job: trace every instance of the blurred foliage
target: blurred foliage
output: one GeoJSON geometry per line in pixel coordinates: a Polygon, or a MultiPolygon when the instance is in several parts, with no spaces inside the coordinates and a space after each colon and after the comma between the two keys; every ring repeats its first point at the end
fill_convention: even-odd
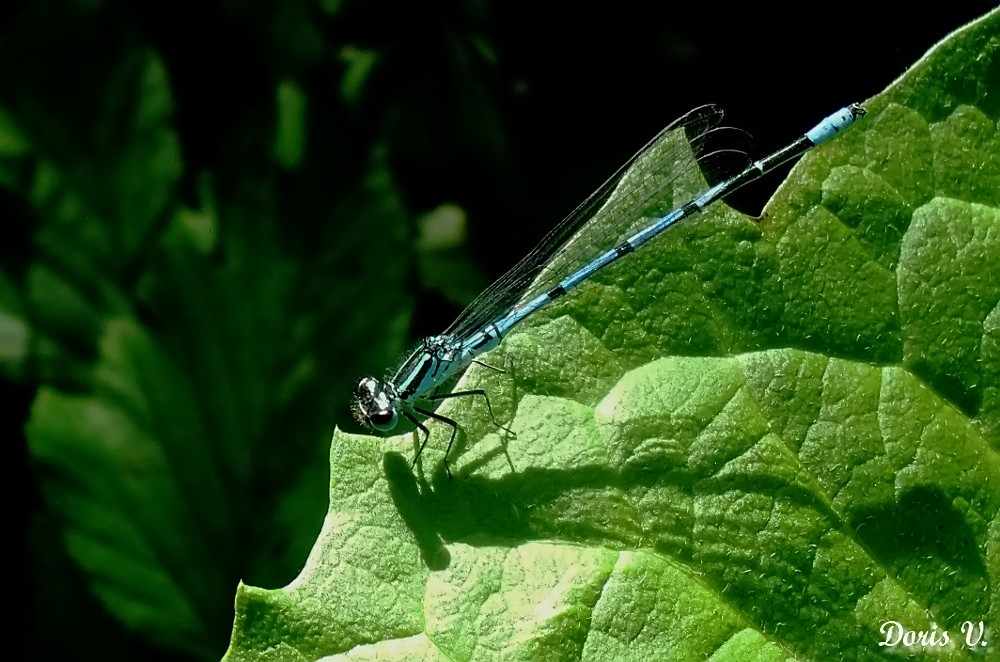
{"type": "MultiPolygon", "coordinates": [[[[22,494],[29,602],[23,638],[31,659],[218,659],[231,634],[233,592],[239,581],[262,586],[286,585],[299,571],[326,512],[328,444],[334,424],[348,424],[346,402],[356,376],[392,365],[414,337],[433,330],[525,244],[521,233],[539,234],[635,145],[680,111],[722,87],[764,116],[775,115],[754,93],[707,74],[735,53],[714,45],[744,30],[752,15],[737,13],[723,25],[709,25],[696,8],[659,7],[651,16],[637,2],[616,12],[540,14],[527,3],[317,1],[128,3],[112,0],[33,0],[3,14],[0,71],[0,372],[8,415],[2,419],[15,466],[31,469],[22,494]],[[469,222],[467,239],[436,253],[418,232],[417,217],[453,204],[469,222]]],[[[833,30],[826,37],[803,33],[758,51],[764,73],[791,48],[823,48],[842,39],[833,30]]],[[[787,78],[769,73],[745,84],[771,100],[787,78]]],[[[864,93],[813,98],[816,115],[864,93]]],[[[915,52],[898,55],[899,70],[933,39],[914,31],[915,52]]],[[[859,40],[878,33],[878,24],[865,23],[859,40]]],[[[955,26],[982,9],[964,6],[955,26]]],[[[924,28],[941,37],[941,16],[924,28]]],[[[872,91],[888,76],[874,68],[872,91]]],[[[807,104],[801,89],[784,92],[807,104]]]]}

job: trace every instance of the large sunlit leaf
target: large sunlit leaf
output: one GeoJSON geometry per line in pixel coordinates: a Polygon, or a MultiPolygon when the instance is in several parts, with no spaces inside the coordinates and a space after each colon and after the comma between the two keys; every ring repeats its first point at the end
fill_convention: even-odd
{"type": "Polygon", "coordinates": [[[462,423],[462,434],[450,457],[456,479],[447,480],[442,462],[448,428],[431,423],[432,441],[411,473],[415,437],[377,438],[336,433],[332,442],[330,508],[321,533],[298,579],[279,590],[240,586],[229,660],[876,659],[893,623],[926,633],[923,642],[890,651],[968,660],[996,652],[995,624],[1000,622],[1000,317],[1000,96],[1000,12],[994,12],[947,38],[886,91],[865,104],[870,114],[844,135],[802,160],[758,223],[723,208],[692,221],[614,266],[507,338],[490,362],[511,367],[505,374],[472,370],[462,385],[485,387],[516,439],[493,428],[480,397],[451,403],[440,411],[462,423]]]}

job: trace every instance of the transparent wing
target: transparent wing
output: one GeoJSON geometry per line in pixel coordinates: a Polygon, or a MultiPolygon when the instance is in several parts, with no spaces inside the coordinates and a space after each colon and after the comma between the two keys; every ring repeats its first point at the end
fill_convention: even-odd
{"type": "Polygon", "coordinates": [[[546,291],[604,251],[622,242],[651,221],[688,202],[704,189],[706,179],[717,181],[741,171],[750,160],[742,149],[716,148],[720,138],[746,136],[737,130],[719,126],[723,113],[717,106],[707,105],[696,108],[667,126],[570,214],[551,230],[533,250],[473,301],[444,333],[456,338],[465,337],[500,317],[519,303],[546,291]]]}

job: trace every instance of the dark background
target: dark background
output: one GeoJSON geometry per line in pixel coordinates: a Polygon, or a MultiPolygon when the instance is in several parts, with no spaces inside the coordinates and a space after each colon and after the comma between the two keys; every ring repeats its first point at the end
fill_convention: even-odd
{"type": "MultiPolygon", "coordinates": [[[[37,389],[42,385],[77,393],[89,393],[88,367],[95,359],[96,335],[71,338],[31,304],[25,283],[33,264],[55,263],[72,283],[75,261],[61,262],[39,237],[52,221],[30,202],[31,177],[6,181],[0,201],[2,274],[21,294],[26,322],[38,336],[53,340],[46,353],[70,356],[74,371],[51,368],[38,346],[0,373],[5,415],[0,419],[14,499],[13,538],[22,557],[11,566],[25,606],[14,632],[26,659],[188,659],[220,657],[228,641],[236,580],[273,588],[295,576],[325,511],[325,458],[334,424],[357,430],[347,409],[351,384],[363,372],[381,373],[416,338],[442,330],[476,290],[496,277],[662,126],[691,107],[711,101],[727,109],[729,122],[754,134],[756,154],[777,148],[841,106],[876,95],[947,33],[992,8],[989,2],[951,2],[927,10],[883,8],[867,4],[643,3],[628,0],[585,7],[574,3],[305,0],[260,3],[65,0],[8,4],[0,17],[0,106],[24,128],[34,153],[92,174],[75,178],[76,190],[114,196],[101,165],[125,149],[113,134],[94,132],[124,84],[113,73],[124,54],[147,50],[160,58],[168,77],[183,166],[168,204],[198,208],[209,176],[225,236],[276,242],[295,274],[303,300],[273,314],[292,330],[300,319],[314,321],[303,345],[315,353],[321,375],[303,385],[297,411],[275,414],[246,451],[257,464],[234,488],[239,538],[215,569],[229,591],[204,601],[204,641],[198,645],[129,628],[88,589],[93,580],[63,546],[59,475],[32,455],[24,430],[37,389]],[[303,157],[288,165],[273,157],[276,88],[293,81],[308,106],[303,157]],[[469,221],[466,241],[448,253],[424,252],[418,240],[417,218],[445,203],[461,207],[469,221]],[[294,482],[312,495],[277,534],[255,521],[294,482]],[[383,164],[384,184],[362,197],[374,158],[383,164]],[[297,544],[256,556],[289,531],[297,532],[297,544]],[[276,431],[297,427],[297,446],[276,431]],[[312,473],[295,471],[305,461],[320,464],[312,473]]],[[[172,300],[138,295],[144,275],[155,272],[170,215],[165,211],[130,254],[88,257],[185,370],[184,347],[199,340],[171,322],[170,305],[183,307],[183,291],[172,300]]],[[[755,215],[783,177],[782,171],[738,194],[730,203],[755,215]]],[[[238,259],[225,241],[206,268],[238,259]]],[[[263,310],[273,303],[263,296],[254,304],[263,310]]]]}

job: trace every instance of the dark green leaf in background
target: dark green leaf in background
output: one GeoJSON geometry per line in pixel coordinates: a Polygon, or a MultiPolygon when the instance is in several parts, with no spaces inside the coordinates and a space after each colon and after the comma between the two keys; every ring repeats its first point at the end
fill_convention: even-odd
{"type": "MultiPolygon", "coordinates": [[[[46,601],[39,606],[49,629],[89,637],[94,621],[77,618],[74,610],[94,608],[72,593],[90,589],[120,626],[189,659],[218,659],[231,626],[233,589],[244,576],[265,583],[285,583],[306,554],[322,519],[330,420],[345,411],[351,378],[366,366],[396,360],[410,315],[402,284],[411,263],[404,253],[387,265],[364,259],[371,246],[364,227],[381,227],[379,250],[399,250],[406,242],[405,216],[382,148],[323,154],[309,151],[308,133],[330,130],[315,123],[293,77],[275,80],[267,108],[242,115],[246,124],[212,127],[242,155],[218,170],[204,144],[182,144],[177,126],[175,90],[166,63],[117,12],[53,2],[68,13],[65,24],[46,21],[39,7],[25,14],[37,43],[14,39],[5,50],[0,177],[8,200],[17,200],[35,252],[26,255],[20,273],[0,276],[0,365],[6,375],[40,380],[26,429],[48,514],[29,524],[40,545],[58,531],[82,577],[40,575],[46,601]],[[46,67],[78,83],[74,106],[55,101],[65,88],[45,84],[46,67]],[[42,34],[89,55],[75,61],[37,47],[42,34]],[[384,291],[365,317],[344,314],[366,301],[366,287],[384,291]],[[36,58],[30,76],[13,65],[36,58]]],[[[91,646],[50,632],[32,656],[88,655],[91,646]]],[[[102,659],[146,657],[109,641],[103,643],[102,659]]],[[[320,100],[318,113],[329,124],[338,120],[320,100]]],[[[67,564],[55,558],[45,568],[63,569],[67,564]]]]}

